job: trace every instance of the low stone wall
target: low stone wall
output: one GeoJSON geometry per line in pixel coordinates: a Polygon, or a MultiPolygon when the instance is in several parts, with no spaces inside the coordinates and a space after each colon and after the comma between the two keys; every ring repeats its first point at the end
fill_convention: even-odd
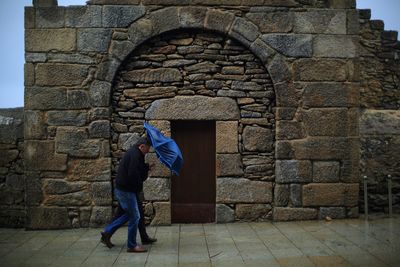
{"type": "Polygon", "coordinates": [[[25,179],[22,158],[24,148],[23,137],[23,108],[15,108],[13,109],[0,109],[0,226],[7,227],[23,227],[25,223],[25,179]]]}
{"type": "MultiPolygon", "coordinates": [[[[360,72],[361,76],[360,83],[360,147],[361,159],[360,164],[361,174],[360,178],[364,175],[368,176],[368,201],[370,212],[387,212],[388,206],[387,175],[390,174],[393,178],[393,206],[394,212],[400,212],[400,111],[400,44],[397,31],[385,31],[383,21],[377,20],[370,20],[371,10],[359,10],[360,26],[360,72]]],[[[363,188],[361,183],[360,202],[360,209],[364,212],[363,188]]]]}

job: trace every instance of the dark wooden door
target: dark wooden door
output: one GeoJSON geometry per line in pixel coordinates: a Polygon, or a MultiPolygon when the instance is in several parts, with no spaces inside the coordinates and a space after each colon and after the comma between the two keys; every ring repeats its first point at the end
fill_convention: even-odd
{"type": "Polygon", "coordinates": [[[172,223],[206,223],[215,222],[216,181],[215,160],[216,156],[215,121],[172,121],[171,126],[172,138],[177,142],[183,154],[184,164],[181,172],[179,176],[173,176],[171,186],[171,217],[172,223]]]}

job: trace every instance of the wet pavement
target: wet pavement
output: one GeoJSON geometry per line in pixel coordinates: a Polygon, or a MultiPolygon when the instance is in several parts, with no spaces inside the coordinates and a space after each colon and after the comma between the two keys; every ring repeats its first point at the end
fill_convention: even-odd
{"type": "Polygon", "coordinates": [[[400,266],[400,214],[392,218],[374,218],[367,222],[362,219],[323,221],[279,222],[216,224],[188,224],[154,227],[148,227],[149,234],[158,238],[158,242],[148,247],[149,251],[145,254],[126,253],[126,227],[120,229],[112,238],[115,247],[109,249],[99,242],[101,229],[80,229],[37,231],[26,231],[22,229],[10,229],[0,228],[0,267],[11,266],[92,266],[96,267],[111,266],[227,266],[231,267],[242,266],[336,266],[400,266]]]}

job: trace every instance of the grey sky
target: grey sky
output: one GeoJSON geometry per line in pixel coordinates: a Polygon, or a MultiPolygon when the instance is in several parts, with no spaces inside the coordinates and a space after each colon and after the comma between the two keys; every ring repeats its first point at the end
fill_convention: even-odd
{"type": "MultiPolygon", "coordinates": [[[[23,106],[24,100],[23,96],[24,92],[24,87],[23,83],[24,77],[23,73],[24,59],[24,6],[31,6],[32,0],[0,0],[0,36],[3,36],[0,45],[0,56],[1,60],[0,71],[0,108],[15,107],[23,106]]],[[[381,19],[385,21],[385,30],[393,30],[400,31],[400,0],[357,0],[357,8],[362,9],[368,8],[372,10],[372,15],[373,19],[381,19]]],[[[84,5],[87,0],[58,0],[59,6],[74,5],[84,5]]]]}

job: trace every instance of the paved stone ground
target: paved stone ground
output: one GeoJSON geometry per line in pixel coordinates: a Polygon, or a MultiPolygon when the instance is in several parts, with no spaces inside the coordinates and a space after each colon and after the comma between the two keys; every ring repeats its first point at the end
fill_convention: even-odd
{"type": "Polygon", "coordinates": [[[102,229],[86,229],[39,231],[27,231],[20,229],[0,229],[0,266],[92,266],[96,267],[109,266],[227,266],[231,267],[242,266],[375,266],[400,266],[400,215],[391,218],[375,218],[366,223],[363,219],[348,220],[288,222],[270,223],[253,223],[178,225],[159,227],[149,227],[148,232],[160,240],[149,248],[149,253],[137,254],[126,253],[126,228],[121,229],[113,236],[114,248],[109,249],[99,242],[99,233],[102,229]]]}

